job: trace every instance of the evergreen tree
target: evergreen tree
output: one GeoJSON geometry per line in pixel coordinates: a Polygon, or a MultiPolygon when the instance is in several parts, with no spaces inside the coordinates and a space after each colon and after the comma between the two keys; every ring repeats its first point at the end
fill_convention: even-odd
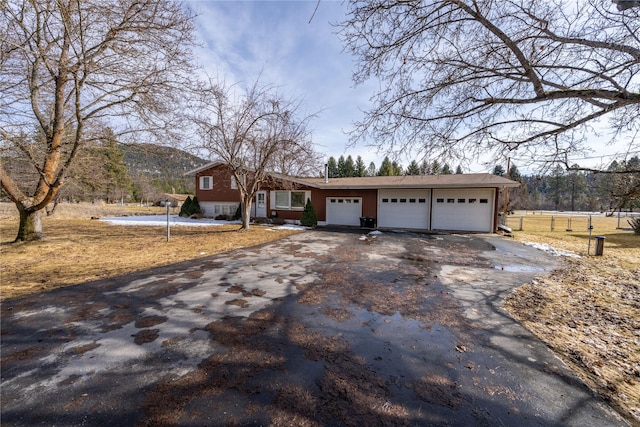
{"type": "Polygon", "coordinates": [[[443,167],[442,166],[441,174],[452,174],[452,171],[450,166],[448,165],[450,164],[445,163],[443,167]]]}
{"type": "Polygon", "coordinates": [[[391,162],[388,157],[387,155],[383,160],[377,174],[379,176],[392,176],[393,174],[393,167],[391,162]]]}
{"type": "Polygon", "coordinates": [[[199,214],[203,213],[202,212],[202,211],[197,198],[198,197],[194,196],[190,203],[188,212],[189,216],[199,214]]]}
{"type": "Polygon", "coordinates": [[[463,170],[461,166],[462,165],[458,165],[456,169],[455,174],[463,174],[463,170]]]}
{"type": "Polygon", "coordinates": [[[341,155],[338,160],[337,163],[337,177],[345,177],[346,167],[345,163],[345,159],[343,155],[341,155]]]}
{"type": "MultiPolygon", "coordinates": [[[[570,211],[576,211],[576,203],[584,195],[587,188],[587,184],[584,172],[580,171],[572,170],[568,172],[567,181],[567,191],[569,192],[570,202],[570,211]]],[[[571,168],[576,168],[580,165],[574,164],[571,168]]]]}
{"type": "Polygon", "coordinates": [[[406,172],[405,170],[405,175],[420,175],[420,168],[416,161],[414,160],[413,159],[407,168],[406,172]]]}
{"type": "Polygon", "coordinates": [[[429,162],[425,159],[426,160],[423,160],[420,166],[420,175],[427,175],[431,174],[431,166],[429,162]]]}
{"type": "Polygon", "coordinates": [[[301,216],[300,224],[304,226],[309,227],[315,228],[317,225],[317,215],[310,199],[308,198],[303,212],[301,216]]]}
{"type": "Polygon", "coordinates": [[[492,174],[498,176],[504,177],[506,173],[505,168],[501,165],[496,165],[493,170],[492,174]]]}
{"type": "Polygon", "coordinates": [[[344,163],[344,169],[342,172],[342,176],[345,177],[351,177],[356,176],[355,173],[355,164],[353,160],[351,155],[348,155],[344,163]]]}
{"type": "Polygon", "coordinates": [[[354,176],[359,177],[363,177],[367,175],[367,170],[363,160],[361,156],[357,156],[357,158],[355,164],[355,169],[354,176]]]}
{"type": "Polygon", "coordinates": [[[328,160],[327,164],[328,172],[328,177],[331,178],[337,178],[338,176],[338,167],[335,159],[332,155],[328,160]]]}
{"type": "Polygon", "coordinates": [[[394,162],[393,160],[392,165],[393,176],[399,176],[403,174],[403,169],[402,165],[395,161],[394,162]]]}
{"type": "Polygon", "coordinates": [[[191,215],[187,212],[189,212],[191,208],[190,207],[192,203],[192,199],[189,195],[183,203],[179,212],[179,216],[182,217],[187,217],[191,215]]]}
{"type": "Polygon", "coordinates": [[[437,159],[432,162],[432,163],[430,171],[430,174],[437,175],[441,173],[441,166],[437,159]]]}
{"type": "Polygon", "coordinates": [[[368,167],[366,172],[366,176],[376,176],[377,174],[377,169],[374,162],[370,162],[369,167],[368,167]]]}
{"type": "Polygon", "coordinates": [[[556,165],[553,169],[550,177],[549,184],[549,191],[548,193],[552,199],[553,205],[555,210],[559,210],[561,207],[561,200],[565,197],[566,183],[566,179],[565,175],[564,170],[560,165],[556,165]]]}

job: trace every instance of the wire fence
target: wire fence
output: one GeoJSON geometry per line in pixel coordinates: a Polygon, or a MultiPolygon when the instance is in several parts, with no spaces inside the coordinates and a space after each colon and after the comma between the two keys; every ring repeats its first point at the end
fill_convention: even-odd
{"type": "Polygon", "coordinates": [[[602,221],[606,221],[610,227],[622,230],[632,230],[627,220],[634,217],[640,217],[640,213],[624,213],[610,217],[605,217],[602,215],[591,215],[581,214],[577,215],[557,214],[537,214],[533,213],[524,215],[510,215],[503,219],[502,223],[510,228],[514,231],[556,231],[573,232],[586,231],[594,228],[594,223],[600,225],[602,221]]]}

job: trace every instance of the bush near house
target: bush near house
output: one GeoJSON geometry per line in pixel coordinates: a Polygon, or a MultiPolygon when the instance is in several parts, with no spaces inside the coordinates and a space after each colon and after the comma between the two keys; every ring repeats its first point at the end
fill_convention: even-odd
{"type": "Polygon", "coordinates": [[[310,199],[308,199],[306,204],[300,220],[301,225],[315,228],[317,225],[317,215],[310,199]]]}
{"type": "Polygon", "coordinates": [[[184,217],[190,217],[193,215],[198,215],[202,213],[197,197],[192,198],[188,197],[187,198],[180,209],[179,216],[184,217]]]}

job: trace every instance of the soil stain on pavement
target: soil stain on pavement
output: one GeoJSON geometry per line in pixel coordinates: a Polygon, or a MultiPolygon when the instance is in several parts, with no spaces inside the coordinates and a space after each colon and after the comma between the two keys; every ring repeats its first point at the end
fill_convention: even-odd
{"type": "Polygon", "coordinates": [[[508,291],[557,266],[554,260],[544,253],[496,236],[436,235],[388,232],[378,236],[352,232],[312,231],[266,245],[103,282],[98,282],[2,302],[2,425],[136,425],[143,426],[294,425],[298,426],[427,425],[478,425],[625,426],[625,421],[588,389],[553,354],[500,308],[508,291]]]}

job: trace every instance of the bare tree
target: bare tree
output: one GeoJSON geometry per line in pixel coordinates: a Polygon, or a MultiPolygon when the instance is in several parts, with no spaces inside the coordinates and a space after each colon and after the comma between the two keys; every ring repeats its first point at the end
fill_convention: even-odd
{"type": "Polygon", "coordinates": [[[209,81],[198,90],[200,97],[195,105],[193,118],[200,132],[201,148],[209,152],[214,158],[218,158],[227,164],[237,184],[241,199],[242,213],[242,230],[249,229],[251,203],[261,185],[278,178],[278,174],[300,176],[317,169],[319,158],[313,147],[310,137],[309,122],[314,115],[299,116],[302,111],[302,103],[283,98],[271,85],[261,85],[258,80],[250,87],[243,91],[236,86],[209,81]]]}
{"type": "Polygon", "coordinates": [[[175,125],[169,122],[190,71],[190,48],[193,44],[194,32],[190,13],[178,2],[166,0],[22,0],[2,3],[0,14],[0,94],[0,142],[2,150],[17,149],[27,157],[37,177],[33,185],[19,185],[20,177],[11,176],[0,162],[0,177],[2,188],[16,205],[20,214],[20,224],[16,241],[38,240],[42,237],[41,212],[57,195],[78,152],[96,130],[107,124],[120,136],[140,131],[147,132],[146,137],[163,134],[175,125]]]}
{"type": "Polygon", "coordinates": [[[608,138],[622,151],[637,152],[639,148],[640,114],[640,8],[620,10],[612,2],[599,0],[565,1],[484,0],[444,1],[369,0],[351,1],[349,15],[340,25],[340,33],[347,47],[359,60],[353,79],[359,84],[371,78],[380,79],[380,90],[372,96],[372,107],[354,127],[352,142],[372,141],[375,146],[399,153],[418,150],[428,157],[472,158],[488,153],[498,154],[518,149],[519,154],[547,163],[562,162],[569,168],[570,157],[584,151],[586,139],[600,133],[599,139],[608,138]]]}

